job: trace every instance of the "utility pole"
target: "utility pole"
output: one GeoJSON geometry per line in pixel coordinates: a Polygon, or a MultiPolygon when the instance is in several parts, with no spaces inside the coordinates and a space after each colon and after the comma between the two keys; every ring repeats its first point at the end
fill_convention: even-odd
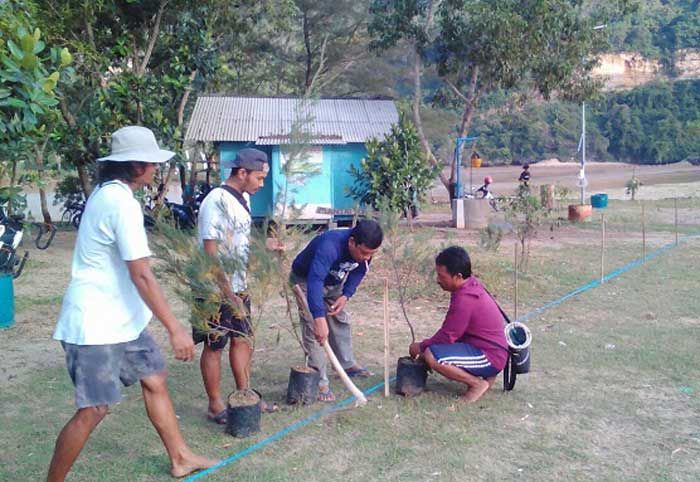
{"type": "MultiPolygon", "coordinates": [[[[579,173],[580,193],[580,203],[582,206],[585,202],[585,189],[587,181],[585,175],[586,153],[586,125],[585,102],[583,100],[581,104],[582,110],[582,131],[579,145],[582,153],[581,162],[581,168],[579,173]]],[[[593,27],[593,31],[598,31],[607,27],[607,24],[601,24],[593,27]]]]}
{"type": "Polygon", "coordinates": [[[586,152],[586,124],[585,105],[585,101],[582,101],[582,124],[581,145],[582,155],[581,160],[580,183],[580,204],[583,205],[585,198],[585,187],[586,181],[585,174],[586,152]]]}

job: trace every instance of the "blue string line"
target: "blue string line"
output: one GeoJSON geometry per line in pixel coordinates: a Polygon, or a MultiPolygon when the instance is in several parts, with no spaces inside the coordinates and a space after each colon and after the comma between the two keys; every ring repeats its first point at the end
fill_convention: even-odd
{"type": "MultiPolygon", "coordinates": [[[[324,416],[332,413],[348,405],[356,399],[353,395],[329,407],[328,407],[292,424],[264,439],[232,455],[209,468],[201,471],[186,478],[183,482],[190,482],[202,478],[223,467],[250,454],[298,429],[303,427],[316,420],[324,416]]],[[[380,382],[364,391],[364,395],[369,395],[384,386],[384,382],[380,382]]],[[[391,377],[390,382],[395,381],[395,377],[391,377]]]]}
{"type": "MultiPolygon", "coordinates": [[[[183,481],[190,482],[202,478],[223,467],[252,453],[298,429],[324,416],[332,413],[354,401],[355,397],[351,396],[330,407],[326,408],[292,424],[270,436],[232,455],[213,466],[190,476],[183,481]]],[[[522,322],[577,295],[600,285],[602,280],[597,279],[568,293],[561,297],[527,313],[516,320],[522,322]]],[[[675,242],[663,246],[641,258],[635,260],[603,276],[604,282],[615,278],[647,261],[651,260],[676,246],[675,242]]],[[[362,392],[367,395],[383,387],[385,383],[381,382],[362,392]]],[[[679,238],[679,243],[686,238],[700,237],[700,233],[679,238]]],[[[390,381],[394,382],[396,377],[391,377],[390,381]]]]}
{"type": "MultiPolygon", "coordinates": [[[[533,310],[518,318],[516,321],[522,322],[540,314],[550,308],[556,306],[573,297],[584,292],[600,285],[602,280],[596,279],[576,289],[553,301],[547,303],[540,307],[533,310]]],[[[609,281],[638,266],[646,262],[655,258],[676,246],[675,242],[667,244],[656,250],[647,254],[643,257],[635,260],[603,276],[603,282],[609,281]]],[[[679,243],[687,238],[692,238],[699,237],[700,234],[683,236],[679,239],[679,243]]]]}

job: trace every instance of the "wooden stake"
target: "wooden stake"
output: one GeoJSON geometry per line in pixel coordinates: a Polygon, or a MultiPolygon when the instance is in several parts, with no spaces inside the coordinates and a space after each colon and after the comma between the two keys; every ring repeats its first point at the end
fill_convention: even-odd
{"type": "Polygon", "coordinates": [[[389,301],[388,284],[388,278],[384,278],[383,308],[384,336],[384,397],[390,397],[389,376],[390,349],[389,344],[389,324],[388,305],[389,301]]]}
{"type": "Polygon", "coordinates": [[[674,198],[674,215],[675,235],[675,245],[678,245],[678,211],[677,198],[674,198]]]}
{"type": "Polygon", "coordinates": [[[642,238],[643,244],[642,248],[643,258],[644,260],[646,257],[646,236],[645,215],[645,206],[643,201],[640,201],[641,205],[641,210],[642,218],[641,216],[642,228],[642,238]]]}
{"type": "Polygon", "coordinates": [[[514,247],[514,321],[518,320],[518,245],[516,240],[514,247]]]}
{"type": "MultiPolygon", "coordinates": [[[[328,342],[326,339],[322,345],[331,364],[339,376],[344,385],[352,394],[356,399],[355,406],[362,406],[366,404],[367,400],[363,393],[358,389],[350,379],[338,360],[328,342]]],[[[313,320],[313,316],[311,314],[307,304],[306,297],[298,284],[295,284],[292,289],[299,307],[301,307],[305,318],[308,320],[313,320]]]]}
{"type": "Polygon", "coordinates": [[[605,251],[606,231],[606,227],[604,213],[601,213],[601,260],[600,281],[602,285],[604,283],[605,267],[605,251]]]}

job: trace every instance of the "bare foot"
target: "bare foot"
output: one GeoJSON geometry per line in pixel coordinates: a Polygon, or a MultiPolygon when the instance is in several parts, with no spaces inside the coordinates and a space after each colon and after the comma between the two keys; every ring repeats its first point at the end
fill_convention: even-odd
{"type": "Polygon", "coordinates": [[[460,401],[468,403],[473,403],[480,399],[489,389],[491,385],[488,381],[484,380],[479,380],[478,384],[469,388],[466,394],[460,397],[460,401]]]}
{"type": "Polygon", "coordinates": [[[489,389],[494,385],[497,377],[496,376],[492,376],[485,379],[489,384],[489,389]]]}
{"type": "Polygon", "coordinates": [[[180,462],[172,464],[171,473],[174,477],[179,478],[183,477],[199,470],[206,469],[220,462],[217,460],[210,459],[190,453],[188,456],[184,457],[180,462]]]}

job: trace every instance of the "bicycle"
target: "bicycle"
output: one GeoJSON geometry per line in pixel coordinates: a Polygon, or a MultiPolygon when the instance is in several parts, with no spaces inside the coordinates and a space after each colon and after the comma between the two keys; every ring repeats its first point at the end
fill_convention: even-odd
{"type": "Polygon", "coordinates": [[[85,201],[73,201],[67,200],[64,204],[64,209],[61,216],[61,222],[65,224],[71,224],[75,229],[79,228],[80,223],[85,206],[85,201]]]}

